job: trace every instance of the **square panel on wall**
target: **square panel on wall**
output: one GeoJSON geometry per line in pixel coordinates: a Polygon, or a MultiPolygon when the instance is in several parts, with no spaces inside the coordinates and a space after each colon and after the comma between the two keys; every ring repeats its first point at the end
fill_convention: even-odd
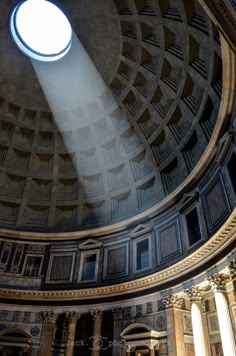
{"type": "Polygon", "coordinates": [[[157,249],[158,263],[163,263],[168,261],[169,260],[179,256],[182,254],[182,249],[180,235],[179,225],[179,221],[176,219],[177,220],[172,220],[167,222],[161,226],[160,226],[155,229],[157,244],[157,249]]]}
{"type": "Polygon", "coordinates": [[[203,202],[204,212],[206,217],[207,227],[210,234],[216,230],[218,226],[220,226],[230,213],[230,208],[221,174],[219,174],[212,179],[209,183],[205,191],[204,190],[203,202]]]}
{"type": "Polygon", "coordinates": [[[103,278],[105,279],[122,277],[127,275],[128,273],[128,242],[126,243],[108,246],[104,246],[104,266],[103,271],[104,269],[103,278]]]}
{"type": "Polygon", "coordinates": [[[49,262],[47,275],[46,280],[46,282],[52,284],[67,283],[71,283],[73,278],[75,259],[75,252],[69,252],[65,253],[54,253],[50,255],[50,258],[49,262]]]}

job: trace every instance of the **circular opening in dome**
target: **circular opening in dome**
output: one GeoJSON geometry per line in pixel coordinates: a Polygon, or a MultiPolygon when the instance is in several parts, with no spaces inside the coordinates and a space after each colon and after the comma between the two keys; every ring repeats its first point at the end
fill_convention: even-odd
{"type": "Polygon", "coordinates": [[[19,49],[27,55],[35,59],[43,61],[54,61],[63,57],[70,50],[72,39],[72,30],[69,22],[65,15],[57,6],[46,0],[27,0],[18,4],[14,9],[11,15],[10,22],[10,29],[14,40],[19,49]]]}

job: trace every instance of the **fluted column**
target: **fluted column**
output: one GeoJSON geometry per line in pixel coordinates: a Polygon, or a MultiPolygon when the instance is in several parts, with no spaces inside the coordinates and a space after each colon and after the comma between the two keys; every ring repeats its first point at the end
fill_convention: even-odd
{"type": "Polygon", "coordinates": [[[211,286],[214,291],[217,314],[218,318],[222,344],[224,356],[236,356],[236,346],[234,334],[228,304],[226,297],[226,286],[227,276],[222,274],[216,273],[209,278],[208,279],[211,286]]]}
{"type": "Polygon", "coordinates": [[[55,332],[56,321],[58,316],[59,315],[53,312],[43,312],[43,323],[41,336],[39,356],[51,356],[51,349],[54,336],[55,332]]]}
{"type": "Polygon", "coordinates": [[[78,319],[80,318],[80,314],[75,312],[70,312],[72,313],[67,313],[66,316],[68,320],[68,331],[66,345],[65,352],[65,356],[73,356],[73,355],[75,340],[76,327],[78,319]]]}
{"type": "Polygon", "coordinates": [[[184,305],[184,299],[176,295],[170,295],[162,299],[162,303],[166,311],[166,315],[168,343],[168,355],[183,356],[185,351],[184,348],[184,337],[182,321],[182,309],[184,305]]]}
{"type": "Polygon", "coordinates": [[[96,311],[92,313],[94,321],[93,336],[93,340],[92,351],[91,356],[100,356],[100,350],[103,345],[102,344],[102,338],[101,331],[102,333],[102,328],[103,312],[101,311],[96,311]]]}
{"type": "Polygon", "coordinates": [[[201,291],[198,287],[194,286],[184,291],[185,292],[190,300],[191,304],[191,311],[192,323],[193,333],[194,343],[195,355],[200,356],[208,356],[208,349],[205,334],[204,336],[204,331],[202,315],[201,308],[201,303],[203,299],[203,295],[201,291]]]}

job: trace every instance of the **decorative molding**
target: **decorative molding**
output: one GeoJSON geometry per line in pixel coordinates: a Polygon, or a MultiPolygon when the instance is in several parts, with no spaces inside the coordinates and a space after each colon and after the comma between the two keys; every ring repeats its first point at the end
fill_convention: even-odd
{"type": "Polygon", "coordinates": [[[184,277],[185,274],[195,270],[208,261],[220,254],[220,252],[236,240],[236,207],[231,215],[223,225],[213,237],[194,253],[176,264],[156,273],[143,278],[119,284],[108,286],[93,288],[88,288],[76,290],[36,291],[37,290],[17,290],[4,288],[0,289],[0,298],[23,300],[58,301],[92,299],[116,296],[117,298],[121,295],[133,293],[162,285],[164,282],[173,280],[178,277],[184,277]]]}
{"type": "Polygon", "coordinates": [[[103,244],[103,242],[92,239],[89,239],[85,241],[79,245],[79,249],[82,250],[89,250],[97,248],[101,248],[103,244]]]}
{"type": "Polygon", "coordinates": [[[199,196],[199,192],[198,191],[194,191],[189,193],[184,194],[182,198],[178,204],[177,203],[177,208],[180,212],[181,211],[187,208],[192,202],[197,201],[199,196]]]}

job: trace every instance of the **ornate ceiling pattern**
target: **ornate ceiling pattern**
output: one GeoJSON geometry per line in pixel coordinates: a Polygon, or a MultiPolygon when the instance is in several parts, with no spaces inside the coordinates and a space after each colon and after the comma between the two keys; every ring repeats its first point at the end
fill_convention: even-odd
{"type": "Polygon", "coordinates": [[[79,38],[107,84],[118,105],[114,107],[111,95],[108,90],[97,100],[91,99],[85,112],[79,108],[58,113],[64,128],[59,130],[42,92],[29,60],[15,48],[7,31],[6,19],[10,10],[8,2],[4,2],[2,37],[0,58],[0,226],[14,229],[38,231],[67,231],[100,227],[124,220],[146,210],[160,201],[182,183],[199,161],[209,141],[217,119],[221,97],[222,84],[221,53],[218,33],[197,1],[155,0],[117,0],[113,2],[107,0],[101,5],[99,1],[66,2],[65,9],[79,38]],[[71,130],[67,122],[72,117],[81,122],[77,130],[71,130]],[[105,108],[105,115],[99,115],[99,107],[105,108]],[[85,120],[91,116],[90,124],[85,120]],[[79,171],[74,168],[77,164],[79,171]]]}

